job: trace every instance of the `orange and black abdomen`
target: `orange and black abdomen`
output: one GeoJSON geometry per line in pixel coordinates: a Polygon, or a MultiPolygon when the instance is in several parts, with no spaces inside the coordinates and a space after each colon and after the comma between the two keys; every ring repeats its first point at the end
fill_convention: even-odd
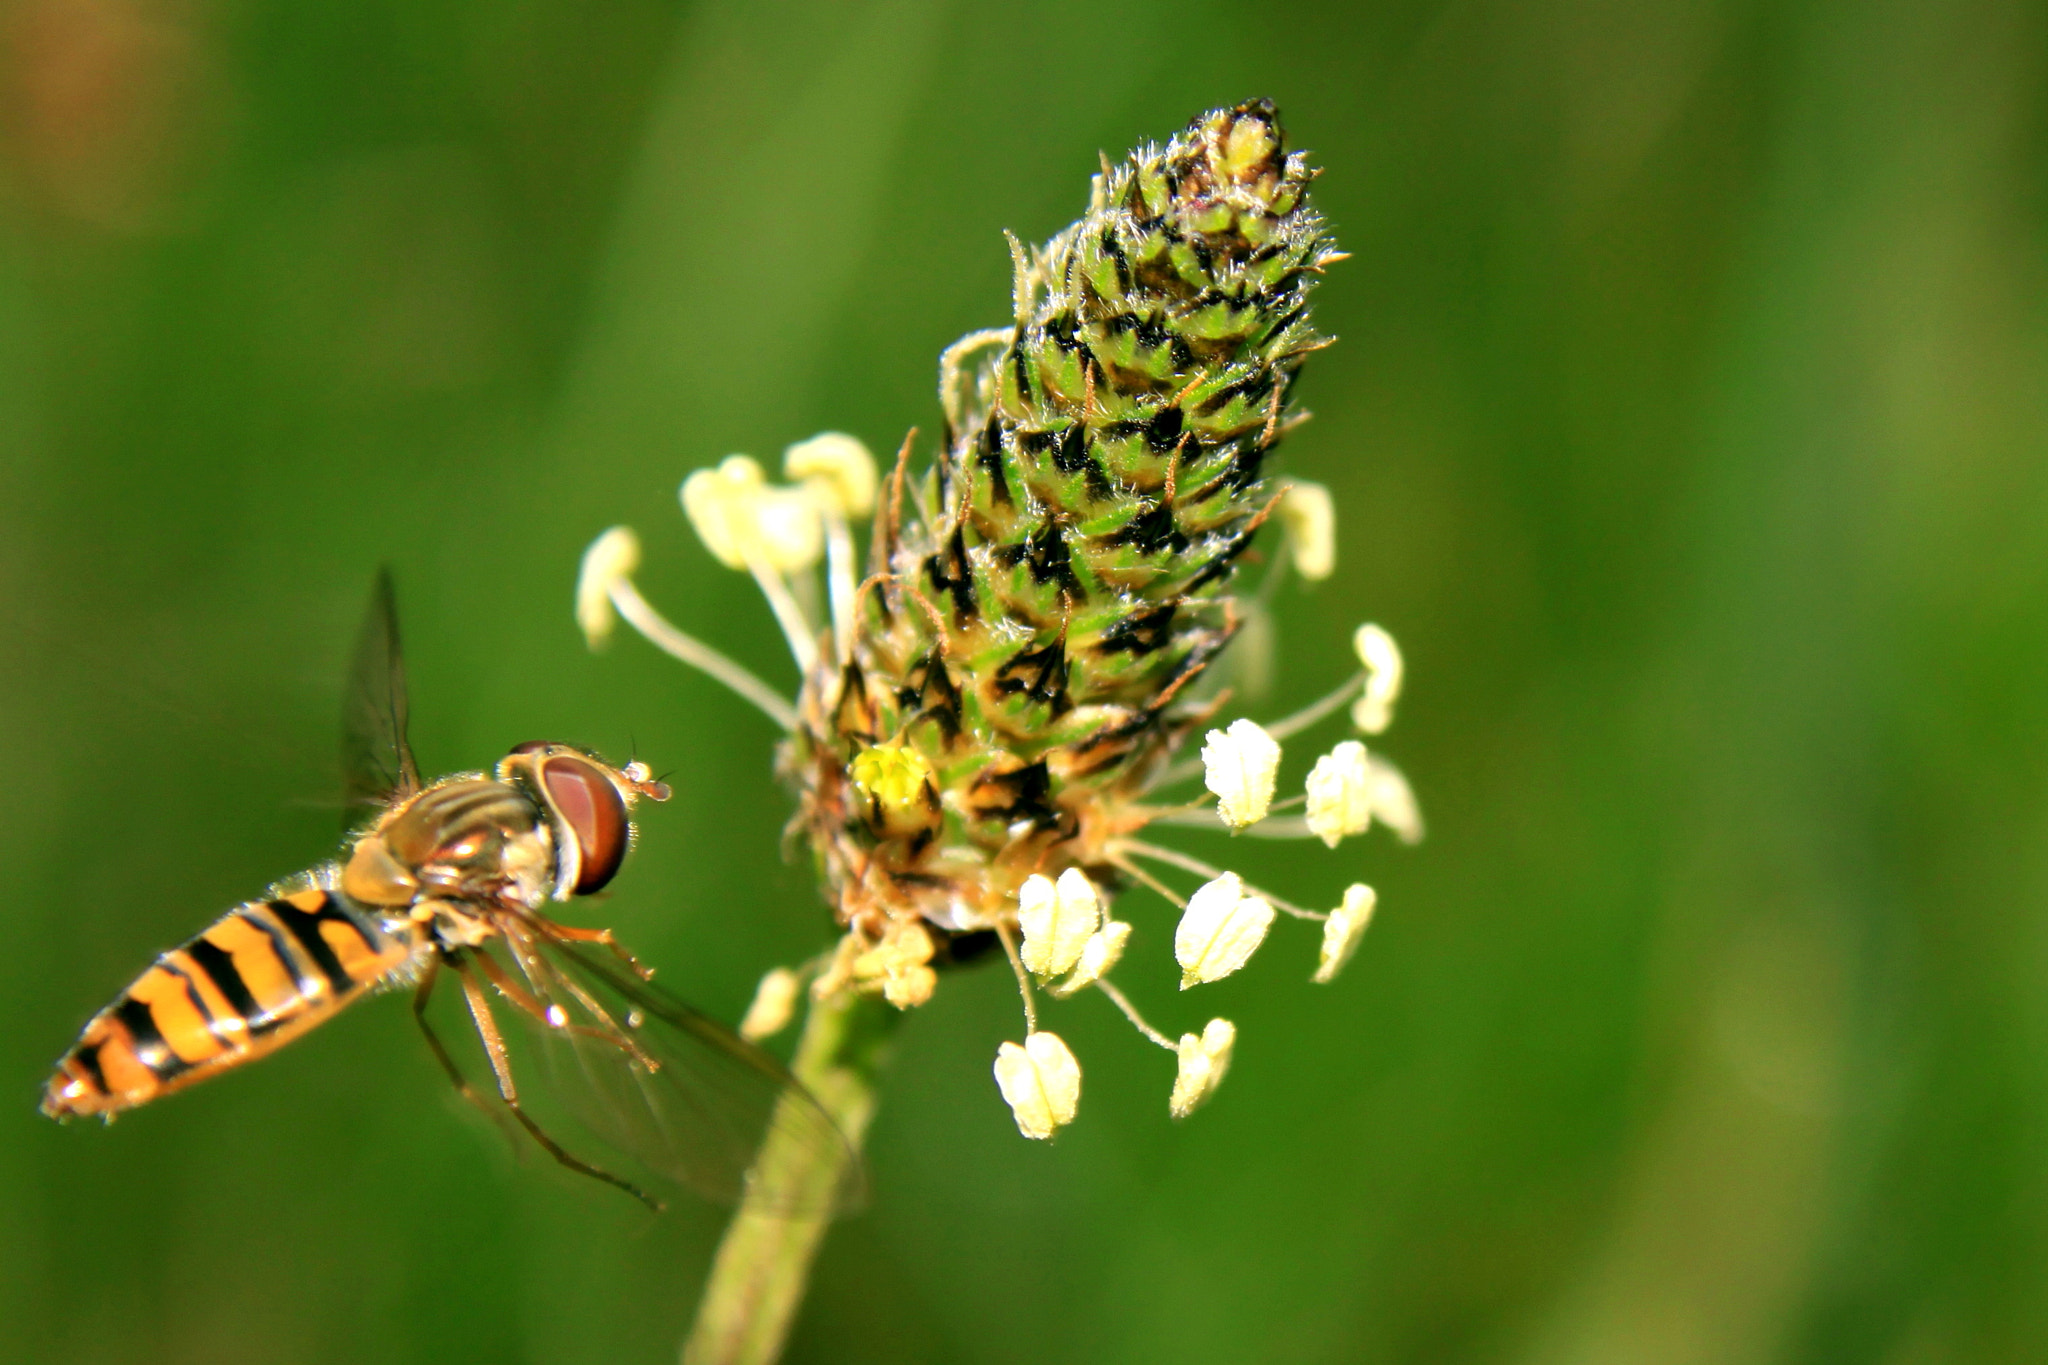
{"type": "Polygon", "coordinates": [[[52,1117],[117,1113],[262,1055],[321,1022],[409,962],[417,940],[388,931],[334,892],[310,889],[275,901],[249,903],[224,916],[197,938],[164,954],[109,1007],[91,1019],[48,1083],[42,1106],[52,1117]]]}

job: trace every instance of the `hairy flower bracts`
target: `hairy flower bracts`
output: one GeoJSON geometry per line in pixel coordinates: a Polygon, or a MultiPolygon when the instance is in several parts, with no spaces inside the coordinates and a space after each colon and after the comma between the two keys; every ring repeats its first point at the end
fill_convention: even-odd
{"type": "MultiPolygon", "coordinates": [[[[1267,458],[1293,424],[1288,394],[1306,354],[1328,344],[1309,324],[1308,295],[1336,252],[1306,194],[1314,172],[1285,143],[1271,104],[1259,102],[1201,116],[1172,141],[1102,168],[1086,216],[1038,250],[1014,242],[1013,323],[962,339],[941,358],[942,449],[919,474],[908,441],[886,481],[853,438],[828,434],[790,449],[781,486],[740,456],[685,482],[684,508],[713,553],[760,580],[805,677],[794,705],[654,612],[631,585],[638,544],[615,529],[588,554],[578,612],[595,640],[616,610],[657,643],[735,686],[789,731],[780,766],[800,797],[797,822],[845,936],[809,973],[812,992],[877,991],[902,1008],[927,1000],[944,965],[1000,946],[1020,979],[1029,1033],[999,1053],[996,1079],[1026,1135],[1046,1137],[1074,1116],[1080,1068],[1058,1036],[1038,1029],[1034,988],[1060,997],[1096,987],[1177,1060],[1172,1111],[1186,1114],[1222,1079],[1236,1035],[1223,1019],[1175,1040],[1152,1028],[1107,977],[1135,930],[1109,913],[1111,895],[1157,893],[1183,907],[1173,943],[1184,989],[1242,967],[1279,913],[1325,922],[1321,981],[1348,956],[1371,911],[1372,892],[1356,885],[1335,912],[1305,910],[1192,857],[1137,838],[1154,822],[1342,839],[1379,819],[1415,837],[1414,804],[1400,775],[1356,741],[1340,745],[1310,773],[1299,817],[1271,819],[1282,738],[1358,697],[1353,718],[1368,734],[1383,730],[1400,683],[1400,656],[1382,630],[1360,630],[1361,673],[1307,712],[1265,730],[1245,720],[1208,732],[1200,763],[1172,759],[1225,701],[1203,676],[1245,619],[1233,577],[1264,523],[1279,521],[1290,551],[1270,567],[1262,598],[1289,562],[1306,578],[1326,577],[1334,566],[1333,514],[1321,487],[1273,479],[1267,458]],[[819,596],[806,577],[823,556],[831,626],[814,625],[804,603],[819,596]],[[1205,878],[1185,900],[1146,865],[1205,878]],[[1159,793],[1201,774],[1215,804],[1159,793]],[[854,524],[871,518],[865,571],[856,575],[854,524]]],[[[748,1031],[766,1033],[790,1012],[798,978],[784,971],[765,980],[748,1031]]]]}

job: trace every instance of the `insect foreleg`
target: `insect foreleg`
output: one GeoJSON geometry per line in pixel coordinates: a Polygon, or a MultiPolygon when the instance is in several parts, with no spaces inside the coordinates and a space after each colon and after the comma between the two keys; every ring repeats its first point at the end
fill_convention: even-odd
{"type": "Polygon", "coordinates": [[[508,1109],[536,1142],[562,1165],[574,1171],[610,1184],[631,1195],[656,1212],[664,1211],[664,1205],[624,1179],[584,1162],[570,1154],[542,1130],[520,1105],[507,1051],[482,985],[462,961],[450,964],[461,979],[469,1009],[495,1076],[501,1098],[508,1109]]]}

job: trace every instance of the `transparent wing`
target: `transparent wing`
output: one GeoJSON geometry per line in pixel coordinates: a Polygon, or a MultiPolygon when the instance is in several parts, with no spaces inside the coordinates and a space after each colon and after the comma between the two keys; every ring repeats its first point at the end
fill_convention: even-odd
{"type": "Polygon", "coordinates": [[[510,1001],[536,1048],[550,1101],[597,1139],[659,1179],[725,1204],[751,1198],[755,1207],[788,1215],[824,1216],[860,1203],[864,1184],[859,1157],[814,1097],[775,1059],[643,978],[603,946],[558,940],[537,920],[505,924],[505,943],[513,959],[517,986],[531,993],[531,1002],[510,1001]],[[771,1147],[775,1156],[756,1170],[756,1158],[771,1147]]]}
{"type": "Polygon", "coordinates": [[[408,705],[405,672],[397,622],[394,585],[388,567],[380,568],[356,646],[344,702],[342,748],[344,795],[351,820],[359,819],[363,807],[386,805],[393,797],[408,795],[420,787],[419,773],[407,739],[408,705]]]}

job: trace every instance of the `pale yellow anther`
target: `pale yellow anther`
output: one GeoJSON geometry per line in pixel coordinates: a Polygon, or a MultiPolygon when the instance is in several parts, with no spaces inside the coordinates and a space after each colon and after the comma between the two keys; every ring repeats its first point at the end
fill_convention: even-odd
{"type": "Polygon", "coordinates": [[[602,533],[588,548],[582,558],[576,593],[576,619],[591,649],[598,648],[607,641],[616,622],[616,615],[611,595],[615,586],[631,577],[640,564],[641,548],[636,535],[629,527],[617,526],[602,533]]]}
{"type": "Polygon", "coordinates": [[[1366,674],[1364,691],[1352,708],[1352,722],[1364,734],[1380,734],[1391,724],[1394,706],[1401,692],[1404,668],[1402,656],[1392,637],[1378,625],[1369,623],[1358,627],[1354,637],[1354,648],[1366,674]]]}
{"type": "Polygon", "coordinates": [[[1181,988],[1222,979],[1240,969],[1262,942],[1276,915],[1272,907],[1262,898],[1247,895],[1241,879],[1235,873],[1225,873],[1200,887],[1189,900],[1175,933],[1175,955],[1182,969],[1181,988]]]}
{"type": "Polygon", "coordinates": [[[787,967],[776,967],[765,973],[758,984],[755,994],[737,1029],[743,1039],[757,1042],[781,1032],[791,1020],[802,985],[801,976],[787,967]]]}
{"type": "Polygon", "coordinates": [[[683,482],[680,495],[686,516],[708,550],[728,568],[741,569],[747,566],[741,547],[752,533],[752,504],[766,489],[765,475],[756,461],[742,455],[732,455],[715,468],[694,470],[683,482]]]}
{"type": "Polygon", "coordinates": [[[1048,988],[1054,997],[1065,998],[1094,983],[1109,973],[1120,960],[1132,931],[1130,923],[1110,920],[1089,937],[1071,974],[1048,988]]]}
{"type": "Polygon", "coordinates": [[[1073,1121],[1076,1114],[1081,1081],[1080,1069],[1070,1050],[1057,1035],[1042,1031],[1032,1033],[1022,1046],[1008,1041],[1001,1044],[994,1067],[995,1079],[1024,1137],[1049,1140],[1059,1128],[1073,1121]]]}
{"type": "Polygon", "coordinates": [[[1311,482],[1298,482],[1285,489],[1277,509],[1297,571],[1307,581],[1320,581],[1331,577],[1335,566],[1335,521],[1334,504],[1329,490],[1323,485],[1311,482]]]}
{"type": "Polygon", "coordinates": [[[1281,752],[1280,744],[1255,722],[1240,718],[1224,730],[1209,730],[1202,753],[1207,789],[1217,796],[1217,814],[1232,829],[1242,829],[1266,817],[1274,795],[1281,752]]]}
{"type": "Polygon", "coordinates": [[[1317,760],[1306,781],[1306,820],[1310,831],[1334,849],[1343,837],[1366,833],[1371,824],[1373,788],[1370,763],[1366,747],[1358,741],[1345,741],[1317,760]]]}
{"type": "Polygon", "coordinates": [[[823,551],[823,532],[817,502],[805,490],[769,485],[759,464],[745,455],[731,455],[715,468],[694,471],[682,484],[681,498],[685,513],[709,551],[730,569],[758,567],[791,573],[816,563],[823,551]]]}
{"type": "Polygon", "coordinates": [[[1087,944],[1100,926],[1102,915],[1100,899],[1091,881],[1077,869],[1069,868],[1055,881],[1038,873],[1026,879],[1020,889],[1018,919],[1022,937],[1020,954],[1026,967],[1042,981],[1072,970],[1081,958],[1087,944]]]}
{"type": "Polygon", "coordinates": [[[1353,884],[1347,888],[1341,905],[1333,911],[1325,922],[1318,966],[1311,979],[1316,983],[1329,983],[1351,958],[1372,917],[1376,904],[1376,892],[1365,884],[1353,884]]]}
{"type": "Polygon", "coordinates": [[[849,769],[852,780],[859,789],[874,797],[886,808],[902,811],[923,800],[925,784],[934,775],[931,765],[917,750],[901,744],[886,744],[863,750],[853,758],[849,769]]]}
{"type": "Polygon", "coordinates": [[[886,1001],[901,1010],[927,1003],[936,986],[936,972],[928,965],[936,948],[927,929],[917,920],[894,921],[880,941],[856,956],[850,965],[853,979],[867,989],[879,988],[886,1001]]]}
{"type": "Polygon", "coordinates": [[[1200,1035],[1183,1034],[1177,1048],[1177,1073],[1170,1099],[1170,1112],[1175,1119],[1185,1118],[1203,1103],[1222,1081],[1228,1070],[1235,1041],[1235,1027],[1229,1020],[1218,1018],[1209,1021],[1200,1035]]]}
{"type": "Polygon", "coordinates": [[[1424,837],[1424,826],[1418,803],[1406,778],[1395,766],[1375,754],[1370,757],[1371,804],[1373,817],[1394,831],[1403,842],[1414,845],[1424,837]]]}
{"type": "Polygon", "coordinates": [[[876,462],[866,446],[856,438],[839,432],[826,432],[787,448],[784,461],[785,476],[825,498],[842,517],[851,518],[867,515],[875,506],[879,478],[876,462]]]}

